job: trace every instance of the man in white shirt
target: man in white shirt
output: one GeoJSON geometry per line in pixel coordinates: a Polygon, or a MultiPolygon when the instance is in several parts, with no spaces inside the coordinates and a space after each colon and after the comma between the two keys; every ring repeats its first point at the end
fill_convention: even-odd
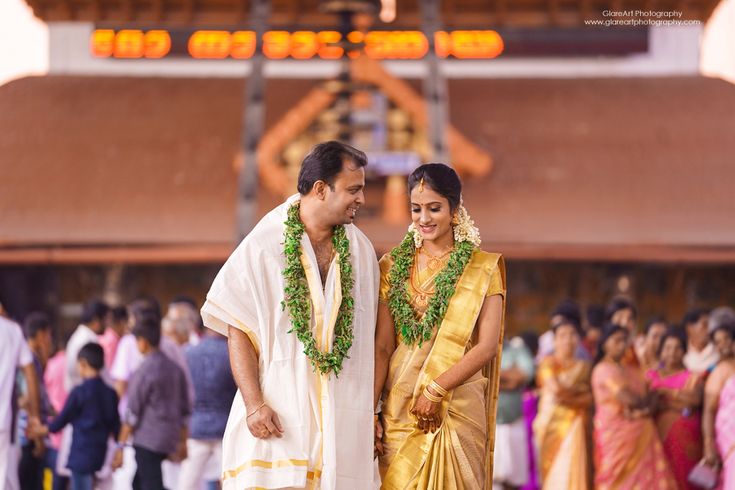
{"type": "Polygon", "coordinates": [[[13,443],[13,417],[12,412],[13,390],[17,368],[21,369],[27,381],[29,394],[29,415],[37,417],[39,412],[39,391],[38,380],[34,369],[32,354],[23,336],[20,326],[7,318],[0,315],[0,487],[9,490],[19,489],[18,474],[18,463],[19,459],[18,448],[13,443]]]}
{"type": "Polygon", "coordinates": [[[79,325],[70,338],[66,347],[66,363],[65,386],[66,391],[69,392],[75,387],[81,384],[82,380],[77,367],[77,357],[82,347],[88,343],[99,343],[98,336],[102,334],[104,330],[105,318],[108,314],[109,308],[104,302],[97,300],[91,300],[85,304],[79,325]]]}
{"type": "Polygon", "coordinates": [[[686,313],[682,322],[683,327],[685,328],[688,340],[688,348],[683,360],[687,369],[695,373],[702,373],[707,371],[719,361],[719,355],[715,347],[710,341],[708,330],[709,311],[705,309],[693,309],[686,313]]]}

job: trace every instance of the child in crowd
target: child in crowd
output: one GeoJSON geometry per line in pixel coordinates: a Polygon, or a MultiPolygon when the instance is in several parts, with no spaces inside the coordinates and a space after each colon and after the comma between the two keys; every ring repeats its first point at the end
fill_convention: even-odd
{"type": "MultiPolygon", "coordinates": [[[[128,403],[119,439],[121,445],[127,443],[132,435],[137,468],[133,483],[133,489],[158,490],[163,489],[163,482],[161,464],[164,459],[180,461],[186,458],[186,442],[188,435],[187,424],[191,411],[185,375],[178,365],[165,356],[159,349],[161,334],[160,319],[155,315],[145,314],[138,318],[132,332],[135,337],[139,351],[144,355],[144,360],[131,379],[128,392],[128,403]]],[[[121,467],[123,453],[120,446],[113,460],[113,468],[121,467]]]]}
{"type": "Polygon", "coordinates": [[[116,437],[120,430],[120,420],[117,408],[118,398],[114,390],[107,386],[101,378],[100,373],[104,366],[104,352],[100,344],[88,343],[80,349],[77,359],[77,368],[84,382],[71,391],[60,414],[46,426],[42,425],[38,419],[32,419],[29,425],[28,432],[31,437],[43,437],[50,432],[55,433],[61,431],[68,423],[74,428],[67,468],[71,469],[73,490],[92,490],[94,485],[94,474],[104,466],[109,436],[116,437]]]}

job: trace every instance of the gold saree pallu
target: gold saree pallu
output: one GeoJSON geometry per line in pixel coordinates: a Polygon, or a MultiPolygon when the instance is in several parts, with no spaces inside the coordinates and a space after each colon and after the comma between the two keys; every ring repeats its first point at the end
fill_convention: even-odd
{"type": "MultiPolygon", "coordinates": [[[[387,490],[402,489],[461,489],[466,487],[464,481],[475,482],[487,489],[492,488],[492,474],[496,408],[498,399],[500,354],[503,340],[503,314],[497,356],[484,368],[448,394],[441,405],[442,424],[438,432],[426,434],[414,424],[404,424],[395,431],[407,434],[390,461],[382,461],[385,466],[382,488],[387,490]],[[473,448],[463,451],[462,440],[471,440],[479,449],[473,448]]],[[[404,413],[420,395],[426,385],[460,361],[467,349],[494,273],[499,274],[504,296],[505,274],[504,263],[501,255],[475,250],[458,282],[442,322],[436,333],[434,342],[413,383],[413,393],[407,393],[406,384],[394,383],[385,400],[384,411],[392,411],[403,419],[413,417],[404,413]]],[[[391,430],[386,421],[386,434],[391,430]]]]}

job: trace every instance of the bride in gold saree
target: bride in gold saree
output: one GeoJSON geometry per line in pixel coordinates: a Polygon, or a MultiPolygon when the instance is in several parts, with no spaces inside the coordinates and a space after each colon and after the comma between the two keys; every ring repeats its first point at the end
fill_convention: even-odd
{"type": "Polygon", "coordinates": [[[502,345],[505,287],[504,263],[501,255],[481,251],[479,233],[461,202],[461,182],[454,170],[444,164],[428,164],[417,168],[408,179],[412,222],[404,241],[380,260],[381,274],[380,300],[376,333],[375,408],[382,407],[376,419],[376,450],[384,489],[488,489],[492,487],[492,468],[500,350],[502,345]]]}

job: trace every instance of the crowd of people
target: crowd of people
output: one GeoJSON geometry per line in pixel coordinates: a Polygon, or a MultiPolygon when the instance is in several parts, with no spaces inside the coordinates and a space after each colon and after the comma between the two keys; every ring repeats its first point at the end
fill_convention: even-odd
{"type": "Polygon", "coordinates": [[[232,400],[237,390],[230,371],[226,338],[204,327],[194,300],[182,296],[173,299],[163,317],[158,301],[150,298],[139,299],[125,306],[110,307],[100,300],[92,300],[84,305],[80,323],[67,340],[54,350],[55,326],[46,314],[38,312],[27,315],[21,325],[16,323],[0,308],[0,356],[2,360],[0,398],[5,406],[1,407],[0,487],[11,490],[118,489],[170,488],[199,490],[219,488],[221,469],[221,444],[232,400]]]}
{"type": "Polygon", "coordinates": [[[508,340],[503,347],[495,451],[494,488],[553,489],[616,489],[639,488],[682,490],[704,488],[735,489],[735,355],[732,348],[735,335],[735,311],[729,307],[690,310],[678,324],[668,323],[661,316],[649,320],[640,334],[637,328],[637,310],[633,302],[617,297],[606,307],[590,305],[583,315],[575,301],[565,300],[551,312],[549,330],[539,337],[530,331],[508,340]]]}

